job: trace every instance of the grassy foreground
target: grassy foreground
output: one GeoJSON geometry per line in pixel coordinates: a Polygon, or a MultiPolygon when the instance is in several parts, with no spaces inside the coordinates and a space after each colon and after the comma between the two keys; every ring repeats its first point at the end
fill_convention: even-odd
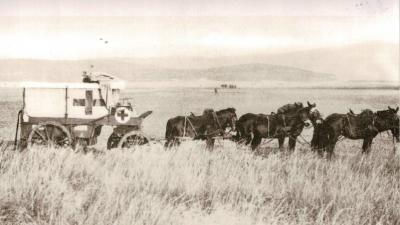
{"type": "Polygon", "coordinates": [[[0,224],[69,224],[74,225],[147,224],[173,225],[244,224],[400,224],[400,157],[393,154],[390,146],[384,147],[374,143],[374,149],[369,156],[363,156],[353,149],[354,155],[338,155],[330,162],[302,149],[290,155],[278,152],[271,153],[265,156],[258,156],[229,144],[210,152],[205,151],[203,144],[184,144],[179,150],[164,151],[161,145],[154,145],[131,151],[114,150],[88,154],[74,153],[70,150],[39,149],[20,153],[9,151],[0,151],[0,224]]]}

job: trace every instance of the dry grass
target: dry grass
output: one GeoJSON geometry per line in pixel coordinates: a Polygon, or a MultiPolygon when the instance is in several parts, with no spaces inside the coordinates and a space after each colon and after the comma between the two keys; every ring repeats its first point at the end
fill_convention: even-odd
{"type": "Polygon", "coordinates": [[[392,153],[390,146],[375,144],[375,148],[370,155],[339,155],[332,161],[327,161],[304,149],[290,155],[278,152],[272,153],[265,156],[258,156],[229,144],[218,148],[213,152],[204,151],[204,144],[184,144],[179,150],[164,151],[160,144],[131,151],[117,150],[86,154],[74,153],[69,150],[40,149],[18,153],[3,150],[0,154],[0,224],[83,224],[87,225],[134,224],[187,224],[191,225],[222,224],[400,224],[400,158],[392,153]]]}

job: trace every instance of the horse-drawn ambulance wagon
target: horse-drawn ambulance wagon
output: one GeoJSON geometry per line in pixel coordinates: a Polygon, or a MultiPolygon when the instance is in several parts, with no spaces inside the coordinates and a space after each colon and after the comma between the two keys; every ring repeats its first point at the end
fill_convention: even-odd
{"type": "Polygon", "coordinates": [[[116,147],[128,147],[134,145],[146,144],[149,141],[141,131],[142,120],[152,112],[148,111],[139,116],[135,114],[135,110],[129,102],[119,102],[120,91],[124,88],[124,82],[108,75],[100,74],[95,74],[90,76],[86,76],[82,83],[27,83],[23,85],[23,106],[18,115],[18,120],[16,138],[17,143],[18,128],[20,128],[19,146],[29,148],[35,145],[58,147],[82,147],[97,144],[97,138],[100,134],[103,126],[113,126],[113,132],[108,139],[107,146],[108,149],[116,147]]]}

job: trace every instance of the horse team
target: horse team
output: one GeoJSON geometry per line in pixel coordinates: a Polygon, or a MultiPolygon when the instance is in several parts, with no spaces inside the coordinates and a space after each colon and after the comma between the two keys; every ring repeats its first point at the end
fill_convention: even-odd
{"type": "Polygon", "coordinates": [[[287,104],[278,109],[276,113],[266,114],[259,114],[247,113],[242,115],[238,120],[235,108],[229,108],[217,111],[210,109],[204,110],[203,114],[198,116],[192,114],[188,116],[179,116],[169,119],[166,126],[165,141],[165,148],[179,145],[182,139],[188,138],[206,141],[208,149],[213,149],[215,138],[220,137],[228,138],[241,144],[250,145],[252,150],[256,150],[259,146],[263,138],[278,139],[280,149],[283,149],[285,138],[289,138],[288,150],[294,151],[298,137],[302,132],[305,127],[314,127],[314,131],[311,143],[311,148],[321,154],[326,151],[329,159],[332,155],[336,144],[340,137],[352,139],[363,139],[362,152],[367,154],[370,150],[373,139],[381,132],[387,131],[391,131],[394,141],[400,142],[399,137],[399,131],[400,121],[397,113],[400,107],[394,108],[388,107],[387,109],[374,112],[368,109],[363,111],[359,114],[355,114],[352,110],[345,114],[334,113],[328,116],[324,119],[319,111],[315,109],[316,105],[309,102],[305,106],[299,102],[292,104],[287,104]]]}

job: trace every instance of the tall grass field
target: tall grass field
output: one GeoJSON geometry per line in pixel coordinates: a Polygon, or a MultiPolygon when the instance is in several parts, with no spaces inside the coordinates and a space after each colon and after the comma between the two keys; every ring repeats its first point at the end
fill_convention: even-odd
{"type": "Polygon", "coordinates": [[[386,145],[375,145],[370,155],[364,155],[354,151],[352,155],[341,154],[348,149],[340,149],[333,161],[328,161],[301,147],[291,154],[276,149],[257,155],[244,148],[227,143],[218,147],[212,152],[206,151],[203,143],[186,143],[179,148],[166,151],[158,144],[128,150],[98,151],[85,154],[75,153],[70,149],[36,149],[22,153],[4,150],[0,153],[0,224],[69,224],[73,225],[146,224],[186,224],[190,225],[219,224],[400,224],[400,158],[386,145]]]}
{"type": "MultiPolygon", "coordinates": [[[[367,155],[361,154],[361,141],[344,140],[337,145],[334,158],[330,161],[320,157],[306,145],[298,144],[295,152],[280,151],[277,147],[277,140],[262,144],[259,154],[252,152],[247,148],[228,141],[217,142],[216,148],[212,151],[205,150],[205,143],[190,141],[184,142],[180,147],[165,151],[161,143],[154,142],[149,145],[125,150],[105,150],[105,143],[110,131],[105,128],[98,144],[87,153],[75,152],[71,149],[38,149],[15,151],[6,145],[0,145],[0,224],[48,225],[165,225],[170,224],[177,225],[294,224],[308,225],[333,224],[365,225],[374,224],[400,224],[400,150],[394,151],[391,137],[385,133],[377,136],[373,143],[371,153],[367,155]]],[[[287,103],[308,100],[317,104],[317,108],[326,116],[333,112],[345,113],[351,107],[355,112],[365,108],[377,110],[398,104],[398,91],[388,90],[377,91],[355,90],[240,90],[236,93],[220,93],[215,96],[211,90],[171,90],[167,91],[126,92],[125,95],[134,97],[134,104],[138,112],[154,109],[153,115],[146,119],[143,130],[151,136],[162,138],[167,118],[179,115],[186,115],[192,111],[197,113],[206,108],[221,109],[225,107],[236,107],[238,116],[247,112],[268,113],[287,103]]],[[[1,91],[0,95],[4,100],[0,102],[0,140],[11,140],[14,134],[16,114],[22,104],[18,91],[1,91]]],[[[305,130],[303,136],[309,140],[313,130],[305,130]]]]}

